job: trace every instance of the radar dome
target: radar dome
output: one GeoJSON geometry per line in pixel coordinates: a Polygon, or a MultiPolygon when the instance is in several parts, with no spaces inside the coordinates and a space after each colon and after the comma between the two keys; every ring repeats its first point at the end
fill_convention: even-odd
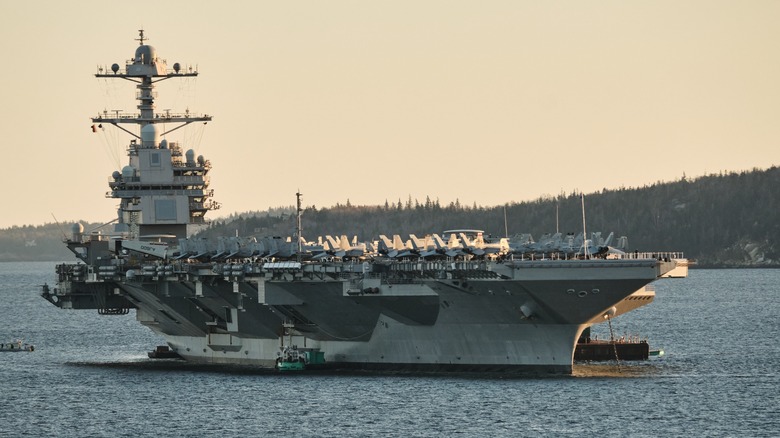
{"type": "Polygon", "coordinates": [[[187,150],[185,155],[186,157],[186,161],[191,164],[195,162],[195,151],[192,149],[188,149],[190,150],[187,150]]]}
{"type": "Polygon", "coordinates": [[[203,155],[199,155],[197,159],[198,164],[202,165],[201,166],[205,164],[205,157],[204,159],[203,155]]]}
{"type": "Polygon", "coordinates": [[[121,173],[118,171],[114,171],[112,174],[113,179],[115,180],[119,180],[121,176],[121,173]]]}
{"type": "Polygon", "coordinates": [[[142,145],[145,147],[153,147],[157,146],[159,142],[159,138],[157,128],[154,124],[148,124],[143,126],[141,130],[141,135],[142,145]]]}
{"type": "Polygon", "coordinates": [[[135,175],[135,169],[133,166],[127,165],[129,166],[125,166],[122,170],[122,177],[125,178],[133,178],[135,175]]]}
{"type": "Polygon", "coordinates": [[[168,144],[167,139],[163,139],[160,143],[160,148],[162,149],[166,149],[168,148],[168,144]]]}
{"type": "Polygon", "coordinates": [[[71,235],[72,240],[77,242],[81,240],[81,236],[83,235],[84,229],[83,225],[80,223],[74,223],[71,229],[72,233],[72,237],[71,235]]]}
{"type": "Polygon", "coordinates": [[[111,69],[115,74],[119,71],[119,65],[117,63],[113,63],[115,64],[112,64],[111,69]]]}
{"type": "Polygon", "coordinates": [[[156,57],[156,51],[154,47],[147,45],[141,45],[136,49],[134,61],[138,63],[149,65],[153,64],[156,57]]]}
{"type": "Polygon", "coordinates": [[[180,69],[181,68],[179,63],[177,61],[173,66],[175,72],[178,73],[179,73],[180,69]]]}

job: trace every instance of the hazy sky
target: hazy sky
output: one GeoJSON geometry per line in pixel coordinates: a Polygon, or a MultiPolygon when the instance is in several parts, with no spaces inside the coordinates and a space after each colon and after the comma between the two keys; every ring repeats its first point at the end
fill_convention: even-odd
{"type": "Polygon", "coordinates": [[[137,111],[133,83],[93,78],[98,65],[122,64],[134,54],[138,29],[143,28],[160,58],[199,66],[197,80],[165,81],[158,86],[157,108],[211,114],[213,122],[173,133],[168,140],[183,142],[212,161],[211,182],[222,209],[208,216],[213,219],[231,213],[294,204],[296,189],[302,190],[305,205],[378,204],[411,198],[491,205],[535,199],[541,195],[637,186],[728,170],[746,170],[780,164],[780,3],[776,1],[418,1],[267,1],[1,2],[0,7],[0,45],[4,58],[0,72],[3,206],[0,227],[76,220],[111,221],[119,202],[105,198],[111,173],[125,165],[124,149],[130,138],[114,128],[93,135],[89,118],[105,110],[137,111]]]}

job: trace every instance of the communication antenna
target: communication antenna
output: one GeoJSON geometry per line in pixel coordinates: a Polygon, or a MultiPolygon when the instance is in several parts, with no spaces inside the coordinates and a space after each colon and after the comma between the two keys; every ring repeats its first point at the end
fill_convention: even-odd
{"type": "Polygon", "coordinates": [[[302,227],[301,216],[302,212],[301,203],[301,196],[302,196],[299,189],[296,194],[297,201],[296,216],[296,229],[297,251],[297,261],[301,263],[302,241],[301,243],[302,231],[302,227]]]}
{"type": "Polygon", "coordinates": [[[585,209],[584,200],[584,195],[585,194],[581,193],[581,206],[582,212],[583,234],[583,250],[584,256],[587,260],[588,256],[587,240],[586,227],[585,209]]]}
{"type": "Polygon", "coordinates": [[[143,29],[139,29],[139,38],[135,39],[141,43],[138,45],[143,45],[144,43],[145,38],[144,35],[144,31],[143,29]]]}
{"type": "Polygon", "coordinates": [[[508,238],[508,233],[507,214],[507,209],[505,204],[504,207],[504,213],[505,231],[505,237],[508,238]]]}
{"type": "Polygon", "coordinates": [[[98,230],[119,220],[118,216],[117,218],[98,226],[89,231],[87,234],[91,234],[93,232],[98,230]]]}
{"type": "Polygon", "coordinates": [[[60,230],[63,235],[63,237],[66,241],[67,239],[67,235],[64,231],[61,225],[57,219],[52,212],[51,214],[60,230]]]}

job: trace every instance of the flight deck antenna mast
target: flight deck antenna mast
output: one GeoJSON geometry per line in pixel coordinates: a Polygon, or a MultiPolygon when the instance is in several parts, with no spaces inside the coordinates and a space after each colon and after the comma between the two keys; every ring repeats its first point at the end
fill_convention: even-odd
{"type": "Polygon", "coordinates": [[[297,261],[300,262],[301,261],[302,245],[302,229],[301,214],[302,216],[301,197],[302,195],[299,190],[296,194],[297,201],[296,214],[296,227],[297,249],[297,261]]]}

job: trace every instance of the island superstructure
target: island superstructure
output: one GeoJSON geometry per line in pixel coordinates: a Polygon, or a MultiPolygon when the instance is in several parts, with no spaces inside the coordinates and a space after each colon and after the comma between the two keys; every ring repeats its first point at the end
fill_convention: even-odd
{"type": "Polygon", "coordinates": [[[120,171],[114,171],[108,197],[120,199],[117,231],[127,231],[132,238],[158,234],[165,238],[187,238],[187,226],[191,224],[203,224],[205,212],[219,207],[211,199],[213,192],[208,190],[210,163],[190,149],[183,155],[181,146],[174,142],[169,143],[165,138],[167,134],[191,123],[212,121],[209,115],[196,116],[189,113],[173,114],[168,111],[156,114],[154,102],[155,95],[154,88],[157,82],[173,78],[197,77],[198,73],[190,68],[185,70],[176,62],[169,71],[166,61],[157,57],[155,48],[144,43],[144,33],[141,29],[139,38],[140,44],[136,50],[133,59],[127,62],[123,71],[117,63],[111,65],[111,73],[100,67],[97,78],[122,79],[136,83],[139,114],[110,113],[106,111],[91,120],[103,129],[103,124],[111,124],[134,137],[128,147],[129,164],[120,171]],[[139,135],[123,126],[138,125],[139,135]],[[160,126],[173,126],[165,132],[160,126]]]}
{"type": "Polygon", "coordinates": [[[654,295],[647,285],[674,269],[681,255],[656,253],[649,255],[613,251],[593,239],[561,239],[553,250],[503,238],[492,242],[478,230],[455,230],[406,239],[395,236],[361,244],[344,236],[309,242],[301,234],[301,196],[298,192],[297,229],[292,238],[223,236],[215,242],[189,237],[189,227],[204,223],[206,213],[218,207],[208,187],[210,162],[166,138],[171,131],[193,122],[209,122],[212,117],[155,112],[154,85],[157,81],[194,76],[198,74],[177,64],[170,71],[141,33],[134,56],[123,68],[116,64],[95,76],[136,82],[139,114],[105,114],[92,118],[94,125],[113,125],[131,136],[126,167],[113,173],[108,196],[120,201],[114,233],[86,234],[78,223],[66,243],[80,262],[58,265],[56,287],[44,287],[42,295],[53,304],[67,309],[96,309],[103,315],[124,314],[134,309],[138,321],[165,338],[171,349],[188,361],[275,367],[284,352],[302,352],[313,365],[326,368],[351,369],[571,372],[575,344],[585,328],[651,302],[654,295]],[[164,132],[160,127],[178,125],[164,132]]]}

